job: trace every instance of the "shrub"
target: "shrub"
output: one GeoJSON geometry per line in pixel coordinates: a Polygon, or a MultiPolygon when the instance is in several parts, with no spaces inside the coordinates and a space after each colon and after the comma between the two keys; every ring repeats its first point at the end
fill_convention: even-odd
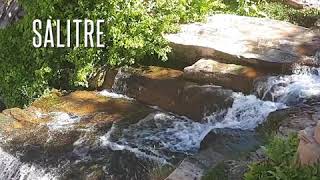
{"type": "MultiPolygon", "coordinates": [[[[87,81],[97,70],[107,66],[112,67],[135,64],[140,62],[145,63],[166,61],[170,48],[162,36],[163,33],[176,31],[178,23],[203,20],[201,19],[209,13],[229,13],[243,15],[274,18],[288,21],[303,25],[312,23],[316,17],[320,15],[319,11],[301,11],[293,10],[277,2],[270,2],[265,0],[159,0],[60,0],[19,0],[28,14],[23,20],[5,29],[0,30],[0,93],[8,107],[21,106],[29,103],[39,96],[46,90],[50,88],[65,89],[71,90],[76,88],[89,86],[87,81]],[[82,41],[80,48],[63,48],[59,49],[49,48],[41,48],[37,49],[32,46],[32,20],[37,19],[58,19],[62,20],[71,19],[86,19],[103,19],[107,22],[102,29],[104,33],[103,42],[106,42],[106,48],[101,49],[95,48],[84,48],[82,41]]],[[[66,36],[66,28],[62,27],[61,33],[66,36]]]]}
{"type": "Polygon", "coordinates": [[[320,15],[320,10],[314,9],[295,9],[287,5],[283,1],[285,0],[234,0],[236,1],[223,0],[224,7],[223,11],[227,13],[242,15],[248,16],[263,17],[290,22],[301,26],[310,27],[319,19],[320,15]]]}
{"type": "Polygon", "coordinates": [[[299,25],[307,27],[309,27],[313,26],[316,21],[320,18],[320,10],[314,9],[302,9],[304,10],[299,9],[295,9],[287,5],[280,1],[272,1],[268,0],[271,2],[266,2],[259,5],[258,4],[258,9],[263,12],[266,16],[270,18],[279,20],[286,21],[299,25]]]}
{"type": "MultiPolygon", "coordinates": [[[[0,82],[0,94],[2,94],[8,107],[27,104],[40,95],[44,90],[52,87],[66,89],[72,89],[80,86],[87,87],[87,80],[96,69],[105,66],[114,66],[131,65],[140,61],[147,57],[152,57],[164,61],[167,59],[167,54],[170,50],[169,46],[162,36],[163,33],[173,31],[177,29],[175,25],[178,23],[202,19],[211,9],[219,8],[219,0],[150,0],[146,1],[136,0],[62,0],[19,0],[28,14],[20,22],[0,31],[0,71],[1,75],[0,82]],[[48,19],[84,19],[86,18],[95,20],[98,19],[105,19],[105,25],[102,29],[104,32],[103,42],[106,42],[106,48],[101,49],[95,48],[84,48],[82,42],[80,48],[41,48],[37,49],[32,46],[32,20],[37,19],[45,20],[48,19]]],[[[65,26],[61,31],[63,35],[67,35],[65,26]]]]}
{"type": "Polygon", "coordinates": [[[271,141],[266,147],[266,152],[268,160],[258,163],[250,165],[250,171],[245,174],[245,179],[248,180],[268,179],[273,180],[294,180],[292,179],[301,180],[314,180],[319,179],[320,175],[320,165],[313,166],[307,167],[299,167],[296,163],[296,152],[299,142],[297,136],[291,136],[287,139],[275,136],[271,141]]]}

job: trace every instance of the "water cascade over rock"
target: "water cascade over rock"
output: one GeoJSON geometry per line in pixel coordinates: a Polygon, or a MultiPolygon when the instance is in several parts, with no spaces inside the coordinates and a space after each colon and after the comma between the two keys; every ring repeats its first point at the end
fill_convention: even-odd
{"type": "Polygon", "coordinates": [[[299,66],[293,69],[293,75],[283,75],[266,77],[261,79],[256,80],[255,85],[255,91],[257,94],[257,96],[264,100],[269,100],[287,104],[288,105],[295,105],[307,100],[308,99],[318,97],[320,94],[320,68],[315,68],[303,66],[299,66]]]}

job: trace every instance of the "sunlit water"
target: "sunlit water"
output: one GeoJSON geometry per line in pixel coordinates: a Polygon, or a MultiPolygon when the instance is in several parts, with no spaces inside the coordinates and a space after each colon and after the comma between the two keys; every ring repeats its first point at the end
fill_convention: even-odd
{"type": "Polygon", "coordinates": [[[255,90],[257,94],[261,99],[266,100],[270,100],[276,102],[283,103],[289,105],[294,105],[300,103],[309,98],[315,97],[320,95],[320,68],[298,67],[294,70],[294,74],[292,75],[273,76],[263,80],[257,81],[255,85],[255,90]]]}
{"type": "Polygon", "coordinates": [[[113,132],[109,132],[104,136],[101,139],[103,145],[108,145],[134,148],[134,152],[139,149],[157,157],[161,156],[166,158],[161,152],[168,151],[191,154],[199,150],[201,141],[211,130],[219,128],[226,128],[246,130],[254,130],[258,125],[263,123],[271,112],[288,107],[311,97],[320,95],[320,70],[316,68],[300,67],[295,69],[293,75],[276,76],[272,76],[256,84],[256,93],[261,99],[253,95],[244,95],[241,93],[233,93],[234,102],[231,107],[223,111],[214,113],[203,118],[203,122],[199,123],[184,117],[160,111],[149,115],[137,123],[123,129],[118,128],[122,135],[121,138],[111,138],[113,132]],[[267,94],[270,94],[271,98],[267,98],[267,94]]]}
{"type": "Polygon", "coordinates": [[[100,94],[100,95],[115,99],[123,99],[130,100],[134,100],[134,99],[124,95],[113,92],[109,90],[104,90],[98,93],[100,94]]]}
{"type": "Polygon", "coordinates": [[[23,163],[17,158],[5,152],[1,149],[0,150],[0,179],[3,180],[53,180],[57,179],[54,174],[52,174],[45,169],[46,168],[38,167],[35,165],[27,163],[23,163]]]}
{"type": "MultiPolygon", "coordinates": [[[[272,112],[302,102],[306,99],[320,95],[320,70],[316,68],[311,68],[302,67],[295,69],[294,75],[273,76],[256,82],[256,95],[244,95],[241,93],[233,93],[234,104],[229,108],[212,114],[203,118],[203,122],[194,122],[193,120],[180,116],[155,108],[155,112],[150,114],[136,123],[125,126],[116,123],[103,135],[97,138],[97,142],[102,148],[106,148],[115,151],[128,151],[135,154],[138,158],[151,160],[160,164],[170,164],[172,159],[181,154],[187,155],[195,153],[199,150],[201,142],[211,130],[219,128],[226,128],[246,130],[252,130],[265,121],[268,115],[272,112]]],[[[13,156],[1,150],[0,151],[0,179],[36,179],[54,179],[55,177],[44,169],[31,164],[21,162],[13,156]]],[[[50,131],[67,131],[73,128],[75,124],[81,122],[81,117],[61,112],[57,112],[48,114],[53,120],[46,124],[50,131]]],[[[82,144],[86,141],[85,136],[74,143],[74,153],[85,159],[90,147],[86,148],[82,148],[82,144]]],[[[121,98],[123,99],[134,100],[126,96],[107,90],[98,93],[101,95],[116,99],[121,98]]],[[[124,93],[126,86],[119,81],[114,88],[124,93]]]]}
{"type": "Polygon", "coordinates": [[[76,123],[80,122],[81,118],[81,117],[62,112],[54,112],[47,115],[53,119],[48,123],[46,124],[48,127],[50,131],[61,130],[67,130],[73,127],[75,123],[76,123]]]}

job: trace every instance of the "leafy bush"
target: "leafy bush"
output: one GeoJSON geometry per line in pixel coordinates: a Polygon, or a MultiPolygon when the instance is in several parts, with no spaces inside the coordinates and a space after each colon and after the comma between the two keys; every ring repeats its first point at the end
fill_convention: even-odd
{"type": "MultiPolygon", "coordinates": [[[[246,16],[261,17],[266,17],[266,16],[262,10],[261,12],[260,6],[262,6],[266,4],[267,3],[266,0],[236,0],[232,1],[228,0],[224,0],[222,1],[223,7],[222,5],[223,13],[234,14],[246,16]]],[[[218,11],[218,13],[222,13],[221,12],[218,11]]]]}
{"type": "Polygon", "coordinates": [[[258,5],[258,9],[263,12],[266,16],[270,18],[279,20],[286,21],[299,25],[307,27],[309,27],[313,26],[316,21],[320,18],[320,10],[314,9],[302,9],[304,10],[299,9],[295,9],[281,2],[277,1],[272,1],[268,0],[271,2],[266,2],[258,5]]]}
{"type": "MultiPolygon", "coordinates": [[[[314,21],[315,17],[319,17],[319,11],[302,11],[293,10],[277,2],[273,3],[265,0],[143,0],[72,0],[18,0],[22,4],[27,13],[23,20],[5,29],[0,31],[0,93],[8,107],[25,105],[41,95],[47,88],[71,89],[88,86],[88,80],[94,75],[97,70],[107,66],[114,67],[125,65],[131,65],[140,62],[144,63],[157,60],[166,61],[170,48],[162,36],[163,33],[177,30],[176,24],[180,23],[201,20],[207,13],[229,13],[243,15],[274,18],[302,24],[310,24],[305,18],[314,21]],[[105,19],[103,42],[106,42],[106,48],[101,49],[95,48],[84,48],[83,41],[80,48],[41,48],[37,49],[32,46],[32,20],[37,19],[59,19],[63,21],[67,19],[105,19]]],[[[66,35],[66,26],[61,29],[62,35],[66,35]]]]}
{"type": "Polygon", "coordinates": [[[245,176],[246,180],[268,179],[273,180],[294,180],[292,179],[301,180],[314,180],[319,179],[320,175],[320,165],[308,167],[299,167],[296,163],[296,152],[299,142],[297,136],[291,136],[287,139],[275,136],[267,146],[266,149],[268,160],[258,163],[254,164],[250,166],[250,170],[245,176]]]}
{"type": "Polygon", "coordinates": [[[285,21],[293,23],[299,25],[307,27],[313,26],[314,23],[319,19],[320,15],[320,10],[314,9],[295,9],[287,5],[281,0],[234,0],[236,1],[223,0],[224,9],[222,10],[226,13],[249,16],[261,17],[265,17],[273,19],[285,21]]]}
{"type": "MultiPolygon", "coordinates": [[[[5,101],[8,106],[20,106],[28,103],[40,95],[45,90],[50,87],[69,89],[88,85],[87,80],[94,73],[95,69],[106,66],[113,66],[131,65],[140,61],[147,57],[152,57],[164,61],[168,58],[166,56],[170,49],[167,43],[162,36],[163,33],[176,30],[176,24],[179,23],[202,19],[210,10],[218,8],[221,3],[217,0],[150,0],[146,1],[136,0],[46,0],[20,0],[28,15],[20,22],[0,31],[0,71],[1,75],[0,82],[0,92],[3,96],[5,101]],[[84,48],[83,41],[80,48],[41,48],[37,49],[32,46],[32,20],[37,19],[45,20],[48,19],[59,19],[63,21],[67,19],[84,19],[86,18],[95,20],[98,19],[105,19],[105,25],[102,29],[104,33],[103,42],[106,42],[106,48],[101,49],[95,48],[84,48]]],[[[62,35],[66,35],[66,27],[64,26],[61,31],[62,35]]]]}

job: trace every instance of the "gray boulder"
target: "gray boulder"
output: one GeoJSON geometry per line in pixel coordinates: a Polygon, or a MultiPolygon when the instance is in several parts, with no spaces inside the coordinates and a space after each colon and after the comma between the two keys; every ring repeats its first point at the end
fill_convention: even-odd
{"type": "Polygon", "coordinates": [[[232,15],[221,14],[209,17],[205,23],[195,23],[182,25],[180,33],[174,34],[168,34],[164,36],[170,43],[173,50],[171,54],[170,58],[193,64],[201,58],[211,58],[221,62],[244,65],[249,65],[266,69],[270,69],[275,72],[279,72],[290,71],[294,64],[301,64],[313,66],[319,66],[320,64],[316,58],[313,58],[320,49],[320,33],[303,27],[298,26],[285,22],[262,18],[247,17],[232,15]]]}

